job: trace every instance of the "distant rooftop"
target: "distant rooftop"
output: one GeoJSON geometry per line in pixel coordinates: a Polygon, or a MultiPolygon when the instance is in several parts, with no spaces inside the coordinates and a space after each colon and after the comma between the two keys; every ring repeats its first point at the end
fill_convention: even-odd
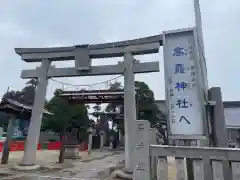
{"type": "MultiPolygon", "coordinates": [[[[224,108],[238,108],[239,107],[240,109],[240,101],[225,101],[223,102],[224,108]]],[[[167,100],[155,100],[156,105],[157,104],[161,104],[161,107],[165,105],[165,101],[167,100]]]]}
{"type": "MultiPolygon", "coordinates": [[[[0,103],[0,111],[5,111],[7,109],[11,109],[17,111],[22,112],[23,110],[27,112],[27,111],[30,112],[32,111],[32,106],[27,105],[20,103],[19,102],[8,98],[4,98],[0,103]]],[[[52,113],[44,109],[43,113],[49,115],[53,115],[52,113]]]]}
{"type": "Polygon", "coordinates": [[[223,102],[224,108],[235,108],[240,107],[240,101],[225,101],[223,102]]]}

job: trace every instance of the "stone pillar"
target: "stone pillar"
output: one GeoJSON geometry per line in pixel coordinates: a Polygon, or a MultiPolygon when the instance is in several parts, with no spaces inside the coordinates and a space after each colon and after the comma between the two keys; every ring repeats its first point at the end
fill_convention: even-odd
{"type": "Polygon", "coordinates": [[[123,144],[123,136],[121,130],[119,130],[119,143],[121,147],[123,144]]]}
{"type": "MultiPolygon", "coordinates": [[[[237,135],[236,144],[235,148],[240,148],[240,129],[237,129],[237,135]]],[[[230,131],[230,133],[231,133],[231,132],[230,131]]]]}
{"type": "Polygon", "coordinates": [[[136,166],[134,168],[133,180],[150,180],[150,169],[149,147],[151,139],[150,129],[150,125],[149,121],[145,120],[137,120],[136,123],[135,133],[136,135],[135,153],[134,153],[136,161],[135,159],[136,166]]]}
{"type": "Polygon", "coordinates": [[[48,79],[47,74],[51,61],[47,60],[49,59],[43,59],[40,67],[38,71],[39,75],[38,76],[38,82],[32,110],[32,114],[28,131],[28,134],[24,151],[24,155],[20,165],[27,166],[31,166],[36,164],[36,152],[38,144],[40,132],[40,129],[42,121],[42,117],[44,109],[46,92],[47,92],[48,79]]]}
{"type": "Polygon", "coordinates": [[[150,144],[157,144],[157,130],[154,128],[150,128],[150,133],[149,131],[150,135],[150,144]]]}
{"type": "MultiPolygon", "coordinates": [[[[211,116],[212,116],[211,120],[213,121],[212,123],[213,141],[214,141],[213,144],[218,147],[228,147],[228,133],[226,128],[224,112],[224,108],[222,98],[221,88],[219,87],[213,87],[209,89],[209,100],[215,102],[215,105],[212,107],[213,109],[211,116]]],[[[222,164],[223,168],[224,179],[232,179],[231,167],[230,167],[228,162],[224,160],[222,164]]]]}
{"type": "Polygon", "coordinates": [[[77,159],[81,158],[79,156],[79,133],[77,128],[71,128],[70,130],[69,128],[65,134],[64,145],[63,143],[65,150],[64,155],[64,159],[77,159]]]}
{"type": "Polygon", "coordinates": [[[105,134],[103,130],[102,130],[99,132],[100,136],[100,151],[102,151],[104,147],[104,134],[105,134]]]}
{"type": "Polygon", "coordinates": [[[3,133],[3,127],[0,127],[0,137],[2,137],[3,133]]]}
{"type": "Polygon", "coordinates": [[[103,138],[104,136],[104,145],[108,144],[108,138],[107,133],[104,133],[103,138]]]}
{"type": "Polygon", "coordinates": [[[64,159],[78,159],[80,158],[79,153],[79,145],[75,144],[76,145],[64,145],[65,148],[64,159]]]}
{"type": "Polygon", "coordinates": [[[109,146],[112,150],[113,149],[113,145],[114,135],[113,137],[112,132],[110,136],[110,141],[109,146]]]}
{"type": "Polygon", "coordinates": [[[90,156],[92,149],[92,127],[89,127],[88,130],[89,135],[88,138],[88,153],[90,156]]]}
{"type": "Polygon", "coordinates": [[[6,138],[4,142],[3,151],[2,155],[1,164],[7,164],[8,162],[9,155],[12,139],[12,138],[14,131],[14,125],[13,121],[15,120],[15,116],[10,116],[8,125],[6,138]]]}
{"type": "Polygon", "coordinates": [[[225,123],[224,109],[223,104],[221,91],[220,87],[214,87],[209,90],[209,99],[210,101],[214,101],[216,103],[215,106],[213,106],[212,118],[211,118],[213,122],[212,123],[213,126],[212,127],[213,133],[214,145],[218,147],[228,147],[228,135],[225,123]]]}
{"type": "Polygon", "coordinates": [[[131,53],[127,52],[129,53],[125,53],[124,58],[124,118],[125,138],[125,167],[127,171],[132,172],[133,172],[134,166],[134,159],[135,139],[135,131],[136,111],[135,90],[134,80],[133,63],[134,59],[131,53]]]}

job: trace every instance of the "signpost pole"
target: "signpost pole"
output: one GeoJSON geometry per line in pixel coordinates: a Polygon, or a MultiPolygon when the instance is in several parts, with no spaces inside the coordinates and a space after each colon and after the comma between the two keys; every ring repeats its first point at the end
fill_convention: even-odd
{"type": "Polygon", "coordinates": [[[199,37],[200,44],[201,50],[204,56],[205,56],[204,44],[203,39],[202,24],[201,12],[200,7],[199,0],[194,0],[194,6],[195,20],[195,24],[197,29],[197,33],[199,37]]]}

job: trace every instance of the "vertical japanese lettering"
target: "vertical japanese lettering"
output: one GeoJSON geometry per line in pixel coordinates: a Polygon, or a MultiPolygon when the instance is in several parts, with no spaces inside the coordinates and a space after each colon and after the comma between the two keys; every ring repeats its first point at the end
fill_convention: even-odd
{"type": "Polygon", "coordinates": [[[171,116],[172,123],[176,123],[176,115],[174,113],[176,112],[172,111],[172,118],[171,116]]]}
{"type": "Polygon", "coordinates": [[[196,87],[196,83],[194,83],[193,82],[192,87],[196,87]]]}
{"type": "Polygon", "coordinates": [[[144,124],[138,124],[137,131],[139,132],[144,130],[144,124]]]}
{"type": "Polygon", "coordinates": [[[173,49],[172,54],[175,58],[177,63],[173,65],[173,73],[174,73],[172,77],[168,79],[168,84],[171,84],[169,88],[169,95],[172,101],[171,105],[170,103],[171,113],[170,120],[172,124],[179,123],[181,123],[190,124],[191,119],[189,120],[187,114],[187,109],[191,109],[192,107],[191,101],[189,101],[188,96],[185,95],[186,92],[192,88],[196,86],[196,80],[197,76],[195,67],[193,63],[188,61],[189,59],[194,60],[195,56],[194,55],[194,48],[193,39],[192,36],[189,40],[188,38],[188,44],[186,48],[184,46],[184,48],[178,45],[178,46],[173,49]],[[184,111],[176,111],[176,113],[174,112],[176,107],[176,109],[181,108],[185,108],[186,110],[184,111]],[[182,56],[190,56],[186,58],[180,58],[182,56]],[[182,114],[175,114],[177,113],[184,113],[182,114]],[[177,95],[179,97],[173,97],[177,95]],[[178,59],[179,57],[179,62],[178,63],[178,59]],[[180,75],[180,74],[184,74],[185,75],[180,75]],[[180,94],[183,93],[182,95],[180,94]]]}
{"type": "Polygon", "coordinates": [[[144,162],[141,162],[136,165],[136,170],[139,171],[147,171],[145,166],[146,166],[144,162]]]}
{"type": "Polygon", "coordinates": [[[172,78],[168,78],[168,83],[171,84],[172,84],[172,78]]]}
{"type": "Polygon", "coordinates": [[[183,100],[179,99],[178,98],[176,105],[177,106],[180,108],[188,108],[188,103],[186,99],[181,99],[183,100]]]}
{"type": "Polygon", "coordinates": [[[190,122],[185,116],[181,116],[180,120],[178,121],[180,122],[184,121],[188,124],[190,124],[190,122]]]}
{"type": "Polygon", "coordinates": [[[175,90],[176,88],[179,92],[180,89],[184,91],[187,87],[187,83],[183,82],[177,82],[175,85],[175,90]]]}
{"type": "Polygon", "coordinates": [[[173,89],[170,89],[169,92],[170,96],[174,96],[173,91],[173,89]]]}
{"type": "Polygon", "coordinates": [[[136,145],[136,150],[138,151],[143,148],[144,148],[144,143],[142,142],[136,145]]]}
{"type": "Polygon", "coordinates": [[[191,72],[191,76],[195,76],[197,74],[195,72],[191,72]]]}
{"type": "Polygon", "coordinates": [[[172,119],[172,124],[175,124],[176,123],[176,119],[172,119]]]}
{"type": "Polygon", "coordinates": [[[177,47],[173,49],[173,56],[186,56],[188,54],[188,50],[184,48],[180,47],[177,47]]]}
{"type": "Polygon", "coordinates": [[[179,73],[183,74],[181,73],[185,73],[184,65],[182,64],[176,64],[175,67],[175,74],[179,73]]]}

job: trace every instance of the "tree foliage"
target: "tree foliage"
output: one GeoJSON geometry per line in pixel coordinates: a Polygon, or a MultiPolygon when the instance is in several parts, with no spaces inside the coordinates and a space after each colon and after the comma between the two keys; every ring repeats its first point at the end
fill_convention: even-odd
{"type": "Polygon", "coordinates": [[[82,131],[82,135],[85,136],[86,130],[89,124],[89,121],[87,109],[85,105],[83,104],[68,104],[68,102],[57,95],[58,91],[59,90],[57,90],[54,97],[47,103],[46,108],[47,109],[55,115],[49,117],[43,121],[42,128],[42,130],[51,130],[57,133],[63,133],[67,128],[69,129],[73,129],[73,128],[77,129],[81,133],[82,131]]]}
{"type": "MultiPolygon", "coordinates": [[[[154,126],[160,121],[162,120],[158,117],[160,117],[164,116],[157,106],[154,101],[155,100],[153,91],[150,89],[148,85],[144,82],[139,81],[135,81],[136,95],[136,107],[137,119],[149,120],[148,121],[152,124],[150,125],[154,126]]],[[[109,103],[106,108],[106,111],[111,112],[115,112],[117,107],[118,107],[124,104],[118,103],[120,104],[113,103],[109,103]]],[[[111,85],[109,89],[115,89],[115,90],[119,89],[123,89],[123,88],[120,82],[116,82],[112,84],[111,85]]],[[[124,131],[124,121],[122,120],[121,122],[121,119],[118,123],[121,130],[124,131]]]]}
{"type": "MultiPolygon", "coordinates": [[[[53,116],[49,116],[46,120],[45,118],[42,125],[42,130],[47,130],[45,129],[51,130],[58,133],[63,131],[65,129],[63,128],[73,127],[86,130],[88,122],[88,118],[87,109],[84,104],[73,105],[69,104],[58,96],[61,91],[60,89],[57,89],[54,94],[54,96],[48,103],[46,100],[46,107],[50,112],[54,114],[53,116]]],[[[34,102],[35,92],[37,85],[37,80],[35,79],[30,79],[21,90],[17,90],[17,91],[14,90],[6,92],[3,96],[3,98],[9,98],[17,101],[23,104],[28,105],[33,105],[34,102]]],[[[8,122],[7,115],[3,113],[0,113],[0,120],[1,126],[7,126],[8,122]]]]}
{"type": "Polygon", "coordinates": [[[94,112],[92,114],[97,120],[98,125],[99,123],[100,114],[99,116],[98,112],[100,112],[102,108],[101,105],[97,104],[94,106],[93,107],[94,112]]]}
{"type": "MultiPolygon", "coordinates": [[[[3,98],[8,98],[19,102],[26,105],[33,105],[35,94],[35,90],[37,85],[37,81],[36,79],[32,79],[28,81],[23,88],[24,89],[19,90],[15,90],[7,91],[3,96],[3,98]]],[[[4,128],[5,132],[6,130],[8,124],[8,120],[9,118],[7,114],[3,112],[0,112],[0,126],[4,128]]]]}
{"type": "Polygon", "coordinates": [[[18,101],[19,102],[26,105],[33,105],[35,94],[35,90],[37,85],[37,81],[36,79],[32,79],[28,81],[23,88],[23,89],[15,91],[14,90],[6,92],[3,96],[3,98],[7,98],[18,101]]]}
{"type": "Polygon", "coordinates": [[[151,124],[152,126],[156,124],[159,120],[158,114],[162,114],[161,113],[154,101],[155,100],[153,91],[152,91],[146,83],[138,81],[135,81],[135,87],[137,92],[136,95],[136,99],[137,115],[137,119],[139,119],[148,120],[151,124]]]}
{"type": "MultiPolygon", "coordinates": [[[[105,109],[106,112],[115,112],[117,107],[121,106],[123,104],[121,103],[109,103],[105,109]]],[[[121,82],[115,81],[114,83],[110,84],[109,90],[123,90],[123,85],[122,87],[121,82]]]]}
{"type": "MultiPolygon", "coordinates": [[[[94,122],[89,120],[87,111],[90,107],[83,104],[69,104],[58,96],[61,90],[56,90],[53,98],[48,102],[46,102],[46,109],[55,115],[49,117],[43,121],[42,130],[51,130],[57,133],[63,132],[67,128],[78,128],[81,132],[86,132],[87,127],[94,122]]],[[[153,127],[154,125],[163,120],[158,117],[163,117],[164,115],[158,108],[154,101],[155,100],[153,91],[149,87],[146,83],[139,81],[135,81],[135,87],[137,92],[136,97],[137,119],[144,119],[149,121],[153,127]]],[[[35,91],[37,84],[37,79],[32,79],[28,81],[23,89],[16,91],[9,91],[5,93],[3,97],[12,99],[24,104],[28,105],[32,105],[34,101],[35,91]]],[[[124,105],[121,103],[109,103],[105,109],[105,111],[110,112],[116,112],[119,107],[124,105]]],[[[103,127],[108,128],[108,123],[105,122],[110,118],[97,116],[97,126],[102,128],[103,127]]],[[[109,86],[109,90],[119,90],[124,88],[119,81],[114,83],[109,86]]],[[[110,119],[113,119],[113,124],[119,124],[120,130],[124,132],[124,120],[121,120],[118,122],[113,118],[110,119]]],[[[2,122],[8,122],[6,114],[0,113],[0,123],[6,126],[7,124],[2,122]]],[[[100,105],[96,104],[93,108],[96,113],[102,110],[100,105]]]]}

